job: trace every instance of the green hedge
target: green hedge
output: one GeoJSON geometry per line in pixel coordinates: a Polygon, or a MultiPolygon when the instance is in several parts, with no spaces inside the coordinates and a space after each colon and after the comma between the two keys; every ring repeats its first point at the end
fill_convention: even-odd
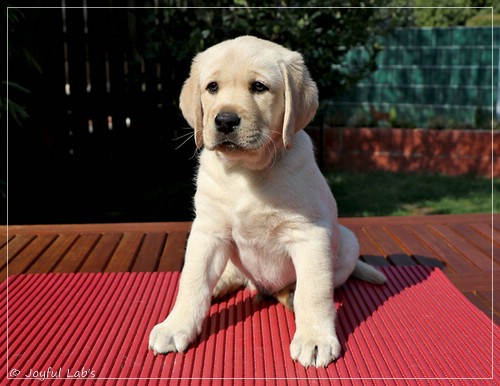
{"type": "MultiPolygon", "coordinates": [[[[398,119],[397,124],[412,124],[418,127],[428,127],[438,116],[458,122],[465,127],[486,128],[484,120],[478,121],[477,116],[491,115],[492,107],[496,102],[500,40],[500,28],[480,27],[476,28],[458,27],[456,28],[422,28],[398,29],[390,36],[379,41],[383,49],[377,59],[378,69],[370,76],[362,80],[353,88],[339,97],[326,103],[327,123],[343,125],[348,124],[351,117],[365,114],[366,118],[360,122],[370,121],[372,108],[382,112],[397,111],[398,119]],[[492,47],[492,32],[494,45],[492,47]]],[[[350,60],[354,61],[359,60],[363,53],[353,50],[350,54],[350,60]]]]}

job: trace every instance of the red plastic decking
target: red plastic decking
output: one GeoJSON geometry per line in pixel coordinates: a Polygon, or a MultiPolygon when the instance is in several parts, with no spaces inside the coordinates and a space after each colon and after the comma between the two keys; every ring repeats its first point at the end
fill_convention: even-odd
{"type": "Polygon", "coordinates": [[[499,327],[479,311],[453,286],[439,269],[415,266],[382,268],[389,278],[387,285],[377,286],[352,279],[334,294],[338,311],[337,331],[342,347],[342,357],[326,368],[304,368],[290,359],[289,345],[295,331],[294,316],[282,306],[271,301],[256,303],[249,290],[243,290],[213,305],[200,337],[185,353],[156,357],[147,348],[148,335],[151,328],[165,318],[174,301],[179,277],[178,273],[47,274],[13,276],[2,287],[2,308],[8,308],[8,316],[2,315],[2,323],[8,327],[1,337],[3,347],[7,347],[7,355],[2,354],[0,384],[41,384],[36,378],[47,378],[43,384],[82,384],[77,378],[94,379],[93,384],[198,384],[202,383],[251,384],[398,384],[492,384],[499,378],[498,370],[492,367],[499,362],[498,351],[492,351],[500,336],[499,327]]]}

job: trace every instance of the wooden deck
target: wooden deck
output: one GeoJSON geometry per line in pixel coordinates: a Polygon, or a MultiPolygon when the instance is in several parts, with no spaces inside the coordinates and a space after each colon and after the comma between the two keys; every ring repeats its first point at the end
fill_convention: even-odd
{"type": "MultiPolygon", "coordinates": [[[[498,285],[493,286],[494,277],[500,272],[500,215],[479,214],[475,215],[459,215],[399,217],[345,218],[340,221],[355,232],[360,240],[362,259],[375,265],[413,265],[417,264],[438,266],[465,296],[498,324],[500,320],[500,292],[498,285]]],[[[191,223],[187,222],[172,223],[97,224],[81,225],[41,225],[0,227],[0,280],[4,281],[8,275],[27,273],[74,272],[181,271],[185,245],[191,223]]]]}

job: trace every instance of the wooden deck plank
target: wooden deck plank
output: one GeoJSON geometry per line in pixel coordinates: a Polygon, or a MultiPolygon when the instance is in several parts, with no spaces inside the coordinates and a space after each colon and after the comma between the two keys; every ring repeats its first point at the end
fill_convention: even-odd
{"type": "MultiPolygon", "coordinates": [[[[469,222],[484,222],[491,223],[492,218],[491,214],[484,214],[449,215],[429,215],[407,216],[387,216],[340,218],[339,222],[348,227],[352,225],[358,226],[361,224],[364,226],[376,226],[397,225],[428,224],[435,224],[469,222]]],[[[500,216],[494,216],[495,227],[500,230],[500,216]]]]}
{"type": "Polygon", "coordinates": [[[416,235],[410,231],[411,225],[398,226],[396,225],[386,225],[386,231],[391,234],[393,238],[395,238],[412,257],[417,263],[421,265],[438,267],[443,269],[446,265],[441,261],[434,257],[433,252],[423,244],[421,240],[414,236],[416,235]]]}
{"type": "Polygon", "coordinates": [[[390,263],[383,254],[383,253],[377,246],[370,237],[364,230],[364,227],[351,225],[350,224],[349,229],[353,231],[358,239],[359,244],[360,248],[360,255],[364,261],[375,266],[386,266],[390,265],[390,263]]]}
{"type": "Polygon", "coordinates": [[[487,315],[491,317],[492,316],[492,312],[491,303],[486,302],[483,298],[476,293],[471,291],[465,291],[467,292],[463,292],[464,296],[473,304],[487,315]]]}
{"type": "MultiPolygon", "coordinates": [[[[465,291],[484,290],[491,290],[492,286],[492,282],[491,273],[484,273],[474,272],[472,273],[461,273],[459,274],[455,273],[447,275],[447,276],[454,285],[460,288],[465,291]]],[[[500,269],[497,273],[500,274],[500,269]]]]}
{"type": "Polygon", "coordinates": [[[30,226],[20,225],[0,226],[0,235],[7,234],[7,227],[10,234],[43,234],[66,233],[71,233],[75,232],[81,234],[92,233],[90,234],[101,233],[114,233],[137,232],[143,233],[160,232],[168,233],[172,231],[189,232],[192,222],[170,222],[156,223],[152,223],[123,223],[101,224],[82,224],[28,225],[30,226]]]}
{"type": "Polygon", "coordinates": [[[491,309],[493,310],[494,316],[494,321],[498,324],[500,324],[500,296],[498,296],[498,292],[494,293],[490,290],[491,291],[482,291],[478,293],[485,302],[485,303],[489,304],[491,309]]]}
{"type": "Polygon", "coordinates": [[[166,241],[166,237],[165,233],[148,233],[145,237],[142,245],[136,259],[134,264],[131,269],[132,272],[143,272],[156,271],[159,264],[159,259],[162,251],[164,247],[166,241]]]}
{"type": "MultiPolygon", "coordinates": [[[[493,313],[493,319],[495,323],[500,324],[500,300],[497,295],[496,297],[491,290],[488,291],[476,291],[476,295],[483,303],[487,309],[487,311],[484,311],[490,318],[493,313]]],[[[482,308],[478,307],[482,310],[482,308]]]]}
{"type": "Polygon", "coordinates": [[[115,250],[119,242],[122,235],[121,233],[112,233],[108,234],[105,234],[100,237],[97,243],[94,248],[88,256],[80,269],[81,272],[92,273],[99,272],[103,272],[108,262],[115,250]]]}
{"type": "Polygon", "coordinates": [[[493,241],[494,245],[499,246],[500,248],[500,230],[496,229],[492,226],[491,222],[476,222],[468,223],[469,226],[474,229],[484,237],[488,239],[489,242],[493,241]]]}
{"type": "Polygon", "coordinates": [[[74,234],[63,234],[57,237],[57,238],[50,246],[34,263],[25,273],[51,272],[59,261],[67,252],[77,239],[78,235],[74,234]]]}
{"type": "Polygon", "coordinates": [[[34,240],[36,236],[32,234],[25,234],[23,235],[15,235],[11,237],[9,241],[8,248],[6,244],[0,251],[0,269],[3,270],[7,263],[7,250],[9,255],[9,263],[11,263],[15,258],[30,242],[34,240]]]}
{"type": "Polygon", "coordinates": [[[488,246],[493,249],[492,253],[495,264],[500,264],[500,232],[491,227],[491,225],[487,223],[470,223],[469,226],[487,240],[488,246]]]}
{"type": "Polygon", "coordinates": [[[187,234],[183,232],[177,232],[169,232],[165,247],[161,256],[160,261],[158,267],[158,271],[180,271],[182,267],[184,259],[184,255],[186,246],[187,238],[187,234]]]}
{"type": "Polygon", "coordinates": [[[383,226],[370,226],[364,228],[364,231],[371,236],[372,240],[374,240],[387,258],[393,265],[415,265],[417,264],[400,245],[385,230],[383,226]]]}
{"type": "Polygon", "coordinates": [[[129,271],[133,265],[142,243],[144,239],[144,234],[135,232],[128,232],[123,234],[123,236],[120,242],[105,269],[105,272],[125,272],[129,271]]]}
{"type": "Polygon", "coordinates": [[[77,272],[84,262],[97,243],[100,237],[100,234],[85,234],[79,236],[76,243],[71,247],[63,258],[59,261],[58,265],[54,268],[53,272],[58,273],[70,273],[77,272]]]}
{"type": "Polygon", "coordinates": [[[468,242],[472,244],[479,249],[488,257],[489,263],[491,266],[491,258],[493,253],[494,260],[493,265],[500,268],[500,248],[492,248],[491,232],[489,237],[478,230],[473,226],[475,224],[450,224],[449,227],[460,235],[464,239],[468,242]]]}
{"type": "MultiPolygon", "coordinates": [[[[15,257],[8,265],[8,271],[9,275],[21,274],[26,272],[36,261],[53,242],[57,237],[57,235],[50,235],[40,235],[36,237],[23,249],[15,257]]],[[[0,277],[4,277],[6,275],[7,267],[0,272],[0,277]]]]}
{"type": "Polygon", "coordinates": [[[6,246],[7,242],[7,235],[0,235],[0,250],[4,248],[6,246]]]}
{"type": "Polygon", "coordinates": [[[414,224],[409,228],[429,249],[433,251],[434,256],[445,264],[444,272],[463,272],[467,273],[471,271],[478,271],[477,267],[472,265],[459,253],[444,239],[437,234],[431,227],[431,225],[425,224],[414,224]]]}
{"type": "Polygon", "coordinates": [[[474,266],[481,270],[491,270],[491,256],[484,253],[468,240],[463,238],[459,233],[453,231],[448,224],[433,224],[432,227],[442,238],[447,240],[448,243],[468,261],[471,266],[474,266]]]}

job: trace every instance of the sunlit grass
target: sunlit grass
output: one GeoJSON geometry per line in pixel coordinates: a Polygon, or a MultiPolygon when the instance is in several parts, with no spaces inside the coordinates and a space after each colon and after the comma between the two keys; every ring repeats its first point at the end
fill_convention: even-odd
{"type": "Polygon", "coordinates": [[[366,173],[344,172],[333,172],[326,175],[329,184],[337,200],[340,216],[375,216],[398,215],[443,214],[491,213],[492,209],[496,212],[500,212],[500,205],[496,193],[500,191],[500,179],[479,178],[470,176],[453,177],[447,176],[423,174],[410,174],[375,172],[366,173]],[[492,207],[492,192],[495,199],[492,207]]]}

